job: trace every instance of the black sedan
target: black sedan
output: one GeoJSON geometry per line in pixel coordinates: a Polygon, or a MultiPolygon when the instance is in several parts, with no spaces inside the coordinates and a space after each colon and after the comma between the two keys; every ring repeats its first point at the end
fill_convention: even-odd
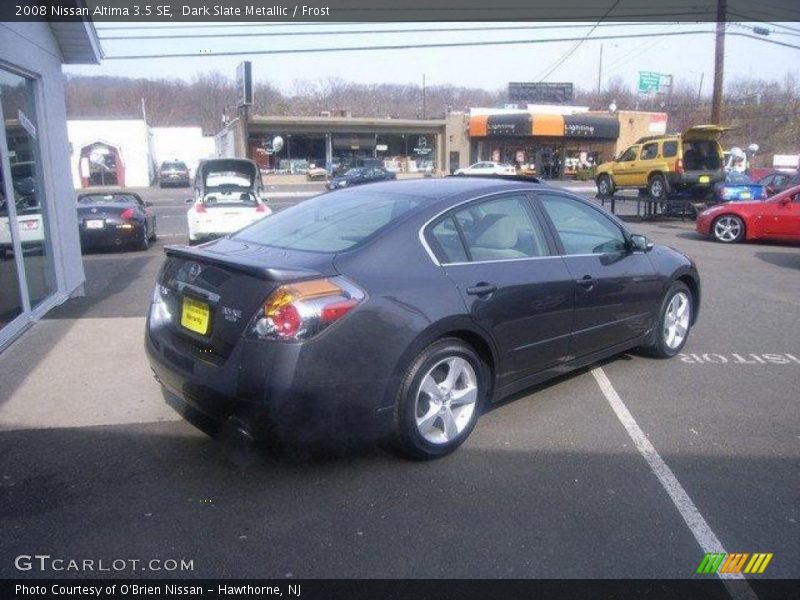
{"type": "Polygon", "coordinates": [[[80,194],[77,200],[77,212],[81,245],[82,249],[105,247],[134,247],[141,250],[146,250],[157,235],[156,217],[149,202],[144,202],[138,194],[126,191],[93,191],[80,194]]]}
{"type": "Polygon", "coordinates": [[[590,202],[564,191],[529,182],[460,177],[387,183],[326,194],[298,204],[231,235],[199,247],[171,246],[154,292],[147,319],[146,344],[150,362],[170,404],[212,433],[221,429],[256,438],[266,436],[285,441],[370,434],[393,443],[406,456],[429,459],[450,453],[467,438],[486,406],[547,379],[638,346],[656,357],[671,357],[682,350],[700,307],[700,282],[695,264],[681,253],[631,233],[622,222],[590,202]]]}
{"type": "Polygon", "coordinates": [[[184,162],[178,161],[163,162],[159,170],[159,184],[161,188],[169,186],[190,187],[190,175],[188,167],[184,162]]]}
{"type": "Polygon", "coordinates": [[[396,179],[396,174],[381,167],[356,167],[348,170],[342,176],[331,178],[326,184],[326,188],[330,190],[334,190],[346,187],[350,187],[363,184],[396,179]]]}

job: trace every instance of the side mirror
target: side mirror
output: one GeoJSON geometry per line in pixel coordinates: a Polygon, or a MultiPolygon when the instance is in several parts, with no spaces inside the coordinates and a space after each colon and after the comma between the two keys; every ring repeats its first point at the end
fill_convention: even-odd
{"type": "Polygon", "coordinates": [[[785,206],[791,203],[792,202],[792,198],[788,196],[786,196],[780,200],[780,205],[785,206]]]}
{"type": "Polygon", "coordinates": [[[188,197],[190,198],[186,198],[185,203],[188,204],[194,203],[194,198],[192,197],[188,197]]]}
{"type": "Polygon", "coordinates": [[[147,201],[143,204],[145,204],[145,207],[153,207],[153,202],[149,201],[147,201]]]}
{"type": "Polygon", "coordinates": [[[633,251],[644,252],[648,252],[653,249],[654,243],[645,236],[637,234],[633,234],[630,238],[630,243],[633,251]]]}

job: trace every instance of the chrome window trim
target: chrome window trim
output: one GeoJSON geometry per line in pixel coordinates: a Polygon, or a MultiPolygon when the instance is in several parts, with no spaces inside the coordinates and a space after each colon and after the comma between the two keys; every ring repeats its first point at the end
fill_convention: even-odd
{"type": "MultiPolygon", "coordinates": [[[[612,254],[619,254],[617,252],[574,254],[555,254],[551,255],[504,259],[498,259],[478,261],[461,261],[440,263],[430,246],[425,238],[424,232],[429,225],[446,213],[463,205],[491,198],[495,196],[503,196],[515,192],[507,190],[502,192],[494,192],[469,199],[444,209],[428,220],[421,226],[418,232],[418,237],[423,247],[434,264],[440,267],[485,264],[527,261],[558,258],[601,256],[612,254]]],[[[559,196],[572,199],[572,195],[561,190],[555,190],[559,196]]],[[[531,189],[515,190],[525,194],[536,193],[537,189],[531,189]]],[[[598,210],[598,212],[616,226],[620,227],[618,223],[598,210]]],[[[625,230],[620,228],[624,236],[625,230]]],[[[578,199],[583,202],[582,198],[578,199]]]]}

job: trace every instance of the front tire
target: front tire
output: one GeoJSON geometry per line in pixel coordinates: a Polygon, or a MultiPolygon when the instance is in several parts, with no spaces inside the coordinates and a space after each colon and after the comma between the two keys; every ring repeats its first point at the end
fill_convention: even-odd
{"type": "Polygon", "coordinates": [[[711,233],[715,240],[722,243],[736,243],[740,242],[744,239],[745,231],[745,225],[741,218],[735,215],[723,215],[714,220],[711,227],[711,233]]]}
{"type": "Polygon", "coordinates": [[[597,178],[597,192],[599,196],[603,197],[608,196],[612,196],[615,191],[615,187],[613,182],[609,175],[604,174],[597,178]]]}
{"type": "Polygon", "coordinates": [[[686,343],[691,328],[693,312],[693,296],[687,285],[680,281],[676,281],[670,287],[662,302],[653,334],[653,339],[651,343],[643,348],[646,354],[658,358],[671,358],[680,352],[686,343]]]}
{"type": "Polygon", "coordinates": [[[402,381],[395,403],[393,449],[404,457],[419,460],[427,460],[442,457],[456,450],[467,438],[473,430],[490,386],[490,371],[487,365],[469,345],[457,338],[445,338],[428,346],[410,365],[402,381]]]}

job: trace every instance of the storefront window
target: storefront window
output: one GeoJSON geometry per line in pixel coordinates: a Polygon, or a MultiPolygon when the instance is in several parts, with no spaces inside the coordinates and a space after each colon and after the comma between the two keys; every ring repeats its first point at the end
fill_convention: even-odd
{"type": "Polygon", "coordinates": [[[38,124],[33,80],[0,68],[0,113],[3,117],[9,168],[4,193],[10,193],[11,197],[5,199],[6,204],[13,201],[16,210],[5,213],[7,231],[19,238],[22,250],[22,259],[30,307],[34,308],[53,293],[56,287],[51,244],[49,238],[48,218],[44,194],[43,171],[39,145],[42,131],[38,124]]]}
{"type": "Polygon", "coordinates": [[[10,207],[5,189],[6,179],[3,170],[4,161],[0,161],[0,335],[2,335],[2,329],[23,312],[23,307],[16,262],[13,249],[13,241],[9,215],[10,207]]]}

